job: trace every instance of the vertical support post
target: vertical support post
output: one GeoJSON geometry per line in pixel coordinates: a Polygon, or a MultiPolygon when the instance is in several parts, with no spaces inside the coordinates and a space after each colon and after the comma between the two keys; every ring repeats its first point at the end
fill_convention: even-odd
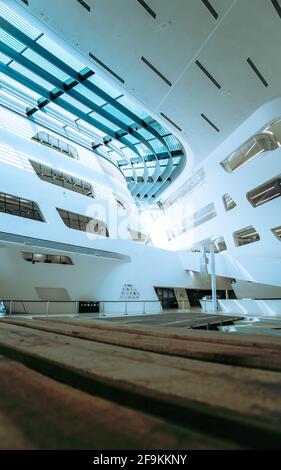
{"type": "Polygon", "coordinates": [[[127,312],[127,301],[125,301],[125,315],[129,314],[127,312]]]}
{"type": "Polygon", "coordinates": [[[147,313],[145,311],[145,301],[143,301],[143,314],[147,313]]]}
{"type": "Polygon", "coordinates": [[[46,309],[47,317],[48,319],[49,311],[49,301],[47,301],[46,309]]]}
{"type": "Polygon", "coordinates": [[[212,310],[213,312],[217,311],[217,304],[216,285],[216,277],[215,262],[215,258],[214,245],[212,242],[210,245],[210,252],[211,270],[211,274],[212,294],[212,310]]]}
{"type": "Polygon", "coordinates": [[[9,316],[11,316],[12,310],[12,300],[10,300],[9,309],[9,316]]]}

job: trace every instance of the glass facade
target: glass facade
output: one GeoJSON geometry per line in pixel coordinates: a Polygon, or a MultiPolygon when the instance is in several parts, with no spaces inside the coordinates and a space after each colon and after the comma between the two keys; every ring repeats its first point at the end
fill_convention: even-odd
{"type": "Polygon", "coordinates": [[[91,218],[83,215],[68,211],[63,209],[57,208],[58,213],[66,226],[73,229],[98,235],[105,237],[109,237],[109,233],[105,223],[100,220],[91,218]]]}
{"type": "Polygon", "coordinates": [[[7,194],[0,192],[0,212],[20,217],[31,219],[37,221],[45,222],[44,218],[38,206],[35,202],[15,196],[7,194]]]}
{"type": "Polygon", "coordinates": [[[82,180],[57,170],[55,170],[47,166],[37,162],[30,160],[30,162],[38,177],[44,181],[70,190],[84,195],[89,197],[94,198],[93,191],[91,184],[82,180]]]}

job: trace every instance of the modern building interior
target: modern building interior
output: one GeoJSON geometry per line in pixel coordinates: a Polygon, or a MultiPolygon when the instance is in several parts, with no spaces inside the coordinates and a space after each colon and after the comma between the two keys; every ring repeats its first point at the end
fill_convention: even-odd
{"type": "Polygon", "coordinates": [[[281,0],[0,0],[0,395],[0,449],[71,449],[191,449],[202,450],[281,449],[281,87],[280,80],[281,0]]]}

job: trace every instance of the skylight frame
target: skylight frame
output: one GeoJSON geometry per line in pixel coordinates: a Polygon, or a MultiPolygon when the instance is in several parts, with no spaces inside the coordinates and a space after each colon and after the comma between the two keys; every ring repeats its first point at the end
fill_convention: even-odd
{"type": "MultiPolygon", "coordinates": [[[[44,34],[37,30],[30,32],[26,23],[22,31],[18,31],[13,23],[8,26],[7,19],[0,23],[6,32],[2,39],[9,39],[8,32],[13,35],[15,48],[11,52],[6,48],[12,57],[9,67],[23,76],[17,75],[18,79],[32,87],[32,82],[37,85],[33,91],[42,89],[42,95],[37,103],[32,102],[33,106],[27,114],[30,119],[41,122],[46,126],[49,119],[54,122],[55,128],[63,128],[65,132],[72,133],[84,132],[82,139],[78,138],[79,142],[90,139],[90,129],[83,129],[83,124],[93,129],[93,143],[105,144],[104,153],[107,154],[106,146],[115,140],[128,147],[125,152],[119,149],[120,154],[124,154],[133,175],[134,171],[132,161],[137,160],[143,161],[144,185],[140,193],[142,197],[148,198],[148,194],[153,195],[153,186],[146,187],[148,171],[144,156],[151,154],[150,165],[153,160],[155,169],[154,177],[158,175],[161,170],[158,162],[157,151],[168,154],[165,176],[172,171],[173,164],[169,146],[165,140],[166,135],[170,133],[136,104],[124,95],[119,89],[91,70],[75,57],[70,56],[68,52],[56,44],[44,34]],[[98,136],[105,140],[101,142],[97,139],[97,134],[101,134],[107,127],[109,135],[98,136]],[[93,111],[87,106],[87,100],[93,104],[93,111]],[[145,150],[140,152],[137,147],[140,143],[145,150]],[[94,100],[89,100],[89,93],[97,98],[94,100]],[[129,102],[129,108],[124,107],[123,102],[129,102]],[[54,104],[61,109],[54,112],[54,104]],[[74,105],[79,101],[79,109],[74,105]],[[24,80],[24,76],[31,81],[24,80]],[[85,94],[80,92],[86,90],[85,94]]],[[[185,159],[184,151],[180,143],[180,148],[185,159]]]]}

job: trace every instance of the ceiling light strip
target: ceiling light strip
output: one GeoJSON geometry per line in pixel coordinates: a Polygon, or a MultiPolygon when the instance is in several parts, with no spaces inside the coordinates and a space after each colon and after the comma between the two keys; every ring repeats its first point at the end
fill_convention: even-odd
{"type": "Polygon", "coordinates": [[[247,62],[250,66],[254,72],[266,88],[268,85],[268,83],[264,77],[253,62],[250,58],[247,58],[247,62]]]}
{"type": "Polygon", "coordinates": [[[89,55],[94,61],[101,66],[122,83],[124,84],[125,82],[126,81],[122,78],[110,68],[95,56],[90,52],[89,51],[89,55]]]}
{"type": "Polygon", "coordinates": [[[81,5],[82,6],[89,12],[91,11],[91,7],[83,0],[77,0],[81,5]]]}
{"type": "Polygon", "coordinates": [[[202,64],[202,63],[197,60],[196,61],[195,63],[200,69],[209,79],[218,89],[221,89],[221,86],[217,81],[208,71],[202,64]]]}
{"type": "Polygon", "coordinates": [[[218,14],[214,7],[211,4],[208,0],[201,0],[202,2],[206,7],[214,18],[217,19],[219,15],[218,14]]]}
{"type": "Polygon", "coordinates": [[[281,6],[278,1],[279,0],[271,0],[272,3],[276,11],[280,18],[281,18],[281,6]]]}
{"type": "Polygon", "coordinates": [[[142,55],[141,59],[148,67],[164,81],[167,85],[171,87],[172,85],[172,83],[157,69],[145,58],[142,55]]]}
{"type": "Polygon", "coordinates": [[[214,129],[218,132],[220,132],[219,128],[208,118],[207,117],[205,114],[201,113],[201,117],[214,129]]]}
{"type": "Polygon", "coordinates": [[[147,3],[143,0],[137,0],[138,2],[150,15],[151,16],[155,19],[156,18],[156,14],[147,3]]]}
{"type": "Polygon", "coordinates": [[[164,114],[165,113],[160,112],[160,115],[165,119],[177,129],[181,132],[182,130],[177,124],[164,114]]]}

